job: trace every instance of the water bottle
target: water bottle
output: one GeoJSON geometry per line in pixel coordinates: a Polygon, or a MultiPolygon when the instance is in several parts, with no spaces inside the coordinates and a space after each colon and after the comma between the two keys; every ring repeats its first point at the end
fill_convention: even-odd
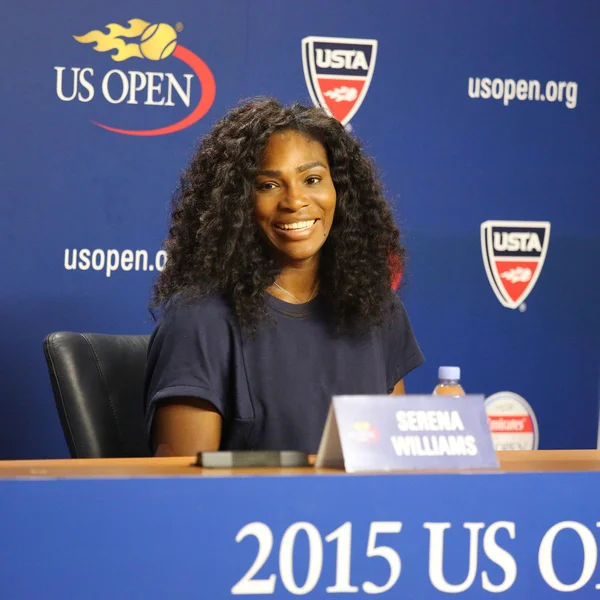
{"type": "Polygon", "coordinates": [[[453,396],[464,396],[465,393],[460,383],[460,367],[452,366],[440,366],[438,372],[439,382],[433,391],[433,395],[440,396],[444,395],[453,396]]]}

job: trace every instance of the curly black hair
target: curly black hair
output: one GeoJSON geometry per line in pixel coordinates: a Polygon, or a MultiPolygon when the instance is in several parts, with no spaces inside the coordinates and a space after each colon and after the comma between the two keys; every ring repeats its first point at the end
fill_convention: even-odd
{"type": "Polygon", "coordinates": [[[242,327],[254,330],[266,312],[265,291],[275,281],[280,269],[271,249],[261,234],[254,212],[257,170],[271,136],[275,131],[293,130],[320,142],[325,149],[337,197],[333,223],[328,237],[322,248],[319,265],[320,297],[325,303],[339,329],[382,324],[389,301],[392,284],[404,267],[405,253],[389,205],[385,198],[372,161],[364,154],[358,141],[336,120],[319,108],[295,104],[287,108],[275,100],[267,98],[251,100],[232,110],[202,139],[181,179],[173,200],[169,234],[165,242],[167,261],[155,284],[151,308],[161,308],[174,297],[199,297],[217,293],[227,297],[242,327]]]}

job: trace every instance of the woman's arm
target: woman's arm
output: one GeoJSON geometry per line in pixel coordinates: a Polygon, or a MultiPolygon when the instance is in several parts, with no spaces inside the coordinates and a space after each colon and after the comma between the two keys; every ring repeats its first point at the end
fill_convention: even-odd
{"type": "Polygon", "coordinates": [[[176,398],[167,403],[157,406],[153,421],[151,434],[152,444],[156,456],[195,456],[198,452],[219,450],[222,426],[222,417],[212,404],[206,401],[193,398],[176,398]]]}
{"type": "Polygon", "coordinates": [[[398,381],[393,390],[391,395],[405,395],[405,388],[404,386],[403,379],[399,380],[401,381],[398,381]]]}

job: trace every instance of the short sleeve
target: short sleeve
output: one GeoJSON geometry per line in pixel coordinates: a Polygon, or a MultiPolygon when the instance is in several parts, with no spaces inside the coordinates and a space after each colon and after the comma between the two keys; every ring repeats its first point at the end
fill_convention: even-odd
{"type": "Polygon", "coordinates": [[[215,406],[221,415],[225,416],[228,410],[227,401],[230,382],[229,369],[232,341],[232,333],[227,308],[224,304],[209,298],[190,304],[176,303],[166,307],[150,339],[145,384],[145,403],[146,425],[149,432],[157,404],[170,398],[189,397],[206,400],[215,406]]]}
{"type": "Polygon", "coordinates": [[[407,313],[400,299],[394,294],[392,300],[392,309],[391,314],[383,328],[383,347],[386,365],[387,390],[388,394],[392,392],[395,385],[409,373],[424,362],[424,358],[416,339],[407,313]]]}

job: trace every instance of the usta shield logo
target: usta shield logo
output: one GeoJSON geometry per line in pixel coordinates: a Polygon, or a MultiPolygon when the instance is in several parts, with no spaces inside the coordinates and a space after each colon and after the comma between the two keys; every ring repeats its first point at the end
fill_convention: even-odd
{"type": "Polygon", "coordinates": [[[94,121],[95,125],[115,133],[137,136],[154,136],[172,133],[193,125],[207,113],[214,101],[216,90],[215,81],[211,70],[203,60],[179,43],[177,29],[166,23],[155,24],[139,19],[130,19],[127,27],[115,23],[107,24],[108,34],[95,29],[81,36],[73,36],[76,41],[82,44],[94,43],[93,50],[100,52],[111,52],[110,57],[116,64],[132,59],[138,69],[140,61],[149,62],[151,66],[146,70],[133,70],[125,71],[116,68],[109,70],[99,78],[93,67],[74,67],[56,66],[56,92],[59,99],[65,102],[77,101],[83,103],[90,102],[98,92],[110,104],[119,104],[170,107],[182,105],[190,109],[192,81],[197,78],[201,87],[200,99],[185,118],[164,127],[140,130],[118,128],[94,121]],[[164,72],[157,68],[156,62],[175,60],[183,62],[192,71],[177,78],[172,72],[164,72]]]}
{"type": "Polygon", "coordinates": [[[377,55],[377,40],[310,36],[302,39],[302,56],[305,79],[312,101],[316,106],[320,106],[329,114],[345,125],[353,118],[364,100],[372,79],[377,55]]]}
{"type": "Polygon", "coordinates": [[[537,281],[542,269],[548,249],[550,233],[550,223],[533,221],[495,221],[489,220],[481,224],[481,245],[484,264],[490,284],[501,304],[508,308],[515,309],[519,307],[531,292],[537,281]]]}

